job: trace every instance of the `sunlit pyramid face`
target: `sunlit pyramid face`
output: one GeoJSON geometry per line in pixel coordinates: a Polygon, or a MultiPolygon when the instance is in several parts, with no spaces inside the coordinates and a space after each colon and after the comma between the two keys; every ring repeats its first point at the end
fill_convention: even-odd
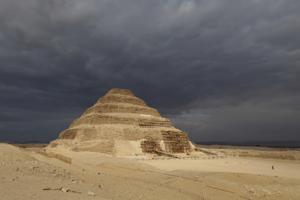
{"type": "Polygon", "coordinates": [[[130,90],[124,89],[115,89],[110,90],[91,107],[86,110],[82,115],[71,123],[70,127],[62,132],[57,140],[53,141],[49,147],[65,146],[73,151],[88,151],[122,155],[127,155],[159,152],[178,153],[185,153],[191,150],[190,142],[186,134],[173,126],[169,119],[162,117],[156,109],[150,107],[141,99],[135,96],[130,90]]]}

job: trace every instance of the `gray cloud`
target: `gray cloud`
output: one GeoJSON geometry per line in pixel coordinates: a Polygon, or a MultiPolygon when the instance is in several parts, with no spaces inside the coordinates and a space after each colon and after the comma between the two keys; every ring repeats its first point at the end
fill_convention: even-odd
{"type": "Polygon", "coordinates": [[[28,0],[21,1],[11,0],[1,0],[0,5],[0,101],[0,139],[21,140],[48,140],[53,138],[74,118],[107,90],[112,87],[123,87],[132,89],[135,93],[173,119],[177,126],[187,129],[194,140],[284,140],[299,140],[299,120],[300,96],[299,92],[300,56],[300,22],[300,2],[296,0],[164,0],[157,1],[115,0],[85,0],[52,0],[48,1],[28,0]],[[285,130],[283,135],[280,130],[285,130]]]}

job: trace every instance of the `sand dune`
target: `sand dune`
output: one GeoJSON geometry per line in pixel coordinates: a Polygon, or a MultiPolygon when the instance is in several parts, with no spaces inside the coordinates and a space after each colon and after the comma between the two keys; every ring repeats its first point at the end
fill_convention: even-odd
{"type": "Polygon", "coordinates": [[[7,144],[0,144],[0,192],[2,200],[28,200],[55,199],[59,200],[96,199],[150,199],[229,199],[300,199],[300,165],[299,161],[254,159],[225,157],[226,158],[187,160],[180,159],[156,160],[139,160],[123,158],[118,158],[90,152],[70,152],[65,155],[72,160],[71,164],[54,157],[50,157],[32,150],[18,148],[7,144]],[[274,170],[270,169],[272,165],[276,166],[274,170]]]}
{"type": "Polygon", "coordinates": [[[211,158],[196,160],[180,160],[176,159],[170,160],[150,160],[144,162],[160,169],[169,171],[178,170],[210,172],[239,173],[261,175],[284,177],[289,178],[300,179],[300,162],[298,161],[290,162],[292,161],[270,159],[248,158],[241,158],[230,157],[226,158],[218,159],[211,158]]]}

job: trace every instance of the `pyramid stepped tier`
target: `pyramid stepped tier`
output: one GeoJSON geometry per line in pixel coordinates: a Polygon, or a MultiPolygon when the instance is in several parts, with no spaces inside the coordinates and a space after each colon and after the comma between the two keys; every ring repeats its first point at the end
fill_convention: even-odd
{"type": "Polygon", "coordinates": [[[83,141],[99,139],[108,139],[108,138],[116,140],[116,139],[121,140],[140,140],[149,137],[156,140],[162,140],[163,138],[161,131],[163,130],[167,131],[171,131],[180,133],[179,129],[171,128],[147,128],[141,129],[137,127],[128,125],[122,125],[117,127],[114,125],[107,125],[95,126],[83,125],[80,127],[74,128],[70,128],[62,132],[59,137],[60,139],[71,140],[77,139],[78,140],[83,141]]]}
{"type": "Polygon", "coordinates": [[[172,127],[171,122],[167,119],[160,117],[156,117],[148,115],[143,114],[113,113],[105,113],[103,114],[92,114],[84,115],[73,122],[70,127],[74,127],[79,126],[83,124],[97,125],[104,124],[127,124],[136,125],[142,127],[172,127]]]}
{"type": "Polygon", "coordinates": [[[169,119],[162,117],[156,109],[150,107],[141,99],[135,96],[130,90],[124,89],[112,89],[104,96],[99,99],[96,104],[89,108],[77,119],[72,122],[69,128],[60,133],[59,138],[50,144],[48,150],[52,151],[59,147],[64,147],[74,151],[90,151],[113,154],[120,155],[128,155],[149,153],[153,153],[156,149],[160,151],[165,151],[169,153],[183,153],[189,149],[190,143],[186,134],[172,125],[169,119]]]}
{"type": "Polygon", "coordinates": [[[97,103],[126,103],[135,105],[146,106],[145,102],[142,100],[136,97],[128,95],[118,94],[112,93],[108,93],[108,94],[98,100],[97,103]]]}
{"type": "Polygon", "coordinates": [[[129,113],[146,114],[156,116],[160,116],[160,115],[157,110],[149,107],[131,104],[125,103],[117,103],[119,104],[113,103],[98,103],[88,109],[87,110],[84,114],[99,113],[129,113]]]}

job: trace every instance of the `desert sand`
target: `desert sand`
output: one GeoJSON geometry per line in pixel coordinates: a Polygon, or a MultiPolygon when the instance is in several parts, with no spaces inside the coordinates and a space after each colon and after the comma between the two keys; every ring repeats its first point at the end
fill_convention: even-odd
{"type": "MultiPolygon", "coordinates": [[[[21,148],[6,144],[0,144],[0,188],[1,200],[49,200],[106,199],[134,199],[201,199],[205,200],[214,199],[287,199],[300,200],[300,161],[296,159],[281,159],[253,157],[242,157],[238,155],[233,156],[225,154],[221,156],[200,156],[193,158],[180,159],[161,157],[146,158],[142,157],[120,158],[103,154],[90,152],[60,152],[66,157],[57,157],[44,154],[43,147],[27,148],[21,148]]],[[[271,151],[275,154],[289,154],[289,151],[271,151]]],[[[257,155],[259,151],[246,150],[251,154],[257,155]]],[[[300,151],[291,151],[292,156],[299,155],[300,151]]],[[[211,150],[217,152],[222,150],[211,150]]]]}

